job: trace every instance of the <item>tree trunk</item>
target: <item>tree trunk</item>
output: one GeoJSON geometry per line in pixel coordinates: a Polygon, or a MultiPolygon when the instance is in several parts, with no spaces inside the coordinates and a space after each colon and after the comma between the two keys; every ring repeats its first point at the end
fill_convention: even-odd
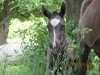
{"type": "Polygon", "coordinates": [[[81,6],[83,0],[65,0],[67,10],[66,11],[67,16],[68,14],[69,19],[74,21],[77,22],[78,22],[80,14],[80,10],[81,6]]]}
{"type": "Polygon", "coordinates": [[[1,19],[0,26],[0,45],[2,45],[6,43],[7,43],[6,40],[8,35],[9,29],[9,20],[10,6],[10,0],[4,0],[3,5],[2,14],[1,12],[0,18],[1,16],[0,21],[1,19]]]}

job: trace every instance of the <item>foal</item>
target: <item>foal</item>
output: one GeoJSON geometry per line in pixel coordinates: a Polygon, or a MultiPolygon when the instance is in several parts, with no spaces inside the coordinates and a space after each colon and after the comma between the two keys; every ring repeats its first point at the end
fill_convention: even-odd
{"type": "Polygon", "coordinates": [[[47,63],[45,75],[57,75],[58,70],[61,74],[62,75],[64,75],[63,71],[62,73],[63,67],[61,66],[65,66],[67,65],[63,65],[64,55],[65,52],[64,51],[67,40],[66,41],[65,31],[64,20],[64,16],[66,9],[65,3],[62,3],[62,5],[59,13],[55,12],[51,13],[46,9],[45,9],[43,5],[42,9],[43,13],[49,20],[47,27],[49,32],[49,38],[50,36],[49,41],[50,41],[49,44],[49,48],[47,54],[47,63]]]}

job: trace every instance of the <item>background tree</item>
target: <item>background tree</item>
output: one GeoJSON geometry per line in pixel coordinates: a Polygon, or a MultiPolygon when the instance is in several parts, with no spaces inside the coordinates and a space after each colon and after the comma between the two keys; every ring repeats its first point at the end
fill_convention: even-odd
{"type": "Polygon", "coordinates": [[[1,9],[0,14],[0,45],[5,44],[6,43],[7,35],[8,37],[8,33],[9,29],[8,31],[9,25],[9,19],[10,7],[10,3],[9,5],[10,1],[11,0],[5,0],[3,1],[1,0],[0,5],[0,11],[1,9]]]}
{"type": "Polygon", "coordinates": [[[66,4],[66,10],[67,8],[66,14],[69,18],[71,20],[78,22],[80,14],[80,10],[81,6],[83,0],[65,0],[66,4]]]}

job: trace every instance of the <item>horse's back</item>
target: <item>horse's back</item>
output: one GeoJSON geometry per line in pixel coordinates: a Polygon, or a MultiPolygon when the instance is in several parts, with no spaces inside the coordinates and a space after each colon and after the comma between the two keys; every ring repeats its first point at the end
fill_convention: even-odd
{"type": "Polygon", "coordinates": [[[100,0],[92,0],[92,1],[88,6],[82,15],[83,16],[79,19],[81,20],[79,23],[79,28],[83,29],[81,28],[87,28],[92,29],[92,31],[86,34],[83,40],[84,40],[84,41],[89,47],[93,46],[96,40],[99,39],[100,39],[100,0]]]}

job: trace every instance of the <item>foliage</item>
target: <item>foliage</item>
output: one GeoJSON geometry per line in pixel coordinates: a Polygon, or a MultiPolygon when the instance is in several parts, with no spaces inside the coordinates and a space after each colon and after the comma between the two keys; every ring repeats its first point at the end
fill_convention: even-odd
{"type": "MultiPolygon", "coordinates": [[[[51,11],[59,11],[57,10],[61,8],[60,7],[62,0],[28,0],[11,0],[11,3],[10,24],[8,39],[21,38],[23,42],[22,43],[23,47],[24,46],[23,54],[22,58],[24,58],[20,61],[10,65],[7,65],[6,71],[7,75],[44,75],[46,59],[46,54],[48,47],[48,41],[49,43],[48,36],[48,32],[46,27],[47,23],[47,19],[43,17],[41,10],[41,6],[43,5],[51,11]]],[[[79,30],[75,28],[77,28],[77,24],[74,22],[69,20],[65,22],[66,26],[66,35],[70,38],[72,42],[70,44],[72,45],[73,42],[74,54],[74,59],[75,63],[78,63],[79,55],[79,44],[80,42],[77,36],[75,35],[78,33],[82,34],[80,35],[82,36],[89,31],[92,31],[87,29],[83,30],[79,30]]],[[[88,71],[90,75],[99,75],[97,71],[98,67],[100,66],[100,62],[99,58],[95,55],[93,51],[92,51],[89,57],[89,61],[88,61],[90,65],[88,67],[88,71]]],[[[73,70],[73,75],[77,75],[77,68],[76,66],[73,70]]],[[[0,9],[2,9],[3,0],[1,0],[0,3],[0,9]]],[[[3,70],[0,70],[0,75],[2,75],[1,72],[3,70]]],[[[0,14],[2,11],[3,10],[0,10],[0,14]]]]}
{"type": "Polygon", "coordinates": [[[27,29],[22,32],[23,34],[24,32],[24,36],[22,33],[21,35],[24,40],[23,39],[24,42],[22,43],[26,44],[25,51],[25,57],[29,57],[30,61],[31,61],[30,66],[29,64],[30,69],[34,69],[33,72],[34,70],[33,74],[35,75],[42,74],[44,73],[45,61],[46,57],[45,59],[45,53],[47,49],[48,45],[48,41],[47,36],[48,38],[47,31],[47,30],[44,25],[46,24],[43,18],[39,17],[38,19],[38,17],[33,20],[34,25],[30,26],[31,27],[27,29]],[[38,62],[38,66],[37,64],[38,62]],[[33,63],[33,67],[32,65],[33,63]]]}
{"type": "Polygon", "coordinates": [[[14,30],[16,29],[13,30],[11,30],[11,35],[9,32],[9,38],[13,38],[17,37],[17,38],[21,37],[23,39],[24,49],[26,49],[22,52],[24,52],[23,59],[21,63],[23,63],[23,64],[28,66],[30,70],[33,70],[32,74],[34,75],[38,75],[40,74],[42,75],[44,72],[45,63],[46,57],[45,58],[46,52],[46,51],[48,48],[48,34],[46,26],[46,24],[45,20],[41,17],[31,16],[34,18],[32,22],[29,21],[28,23],[28,27],[27,24],[27,22],[25,22],[21,23],[20,21],[16,20],[13,20],[12,20],[11,24],[15,23],[17,21],[17,22],[20,26],[20,23],[22,26],[16,27],[16,25],[14,26],[10,26],[11,28],[12,29],[15,27],[18,29],[14,30]],[[24,28],[22,27],[26,25],[26,27],[24,27],[24,28]],[[15,32],[12,32],[13,31],[15,32]]]}
{"type": "MultiPolygon", "coordinates": [[[[16,0],[12,1],[14,0],[9,0],[10,10],[10,19],[14,18],[18,18],[23,21],[26,20],[28,20],[33,14],[37,16],[41,16],[42,13],[41,10],[42,5],[44,5],[48,8],[53,11],[53,9],[54,11],[56,7],[57,12],[59,8],[58,8],[60,4],[61,6],[62,1],[65,1],[63,0],[58,0],[60,1],[56,0],[53,1],[49,0],[16,0]],[[54,7],[54,9],[51,8],[54,7]]],[[[0,3],[0,10],[1,8],[0,13],[2,13],[3,9],[3,4],[4,0],[1,0],[0,3]]]]}

